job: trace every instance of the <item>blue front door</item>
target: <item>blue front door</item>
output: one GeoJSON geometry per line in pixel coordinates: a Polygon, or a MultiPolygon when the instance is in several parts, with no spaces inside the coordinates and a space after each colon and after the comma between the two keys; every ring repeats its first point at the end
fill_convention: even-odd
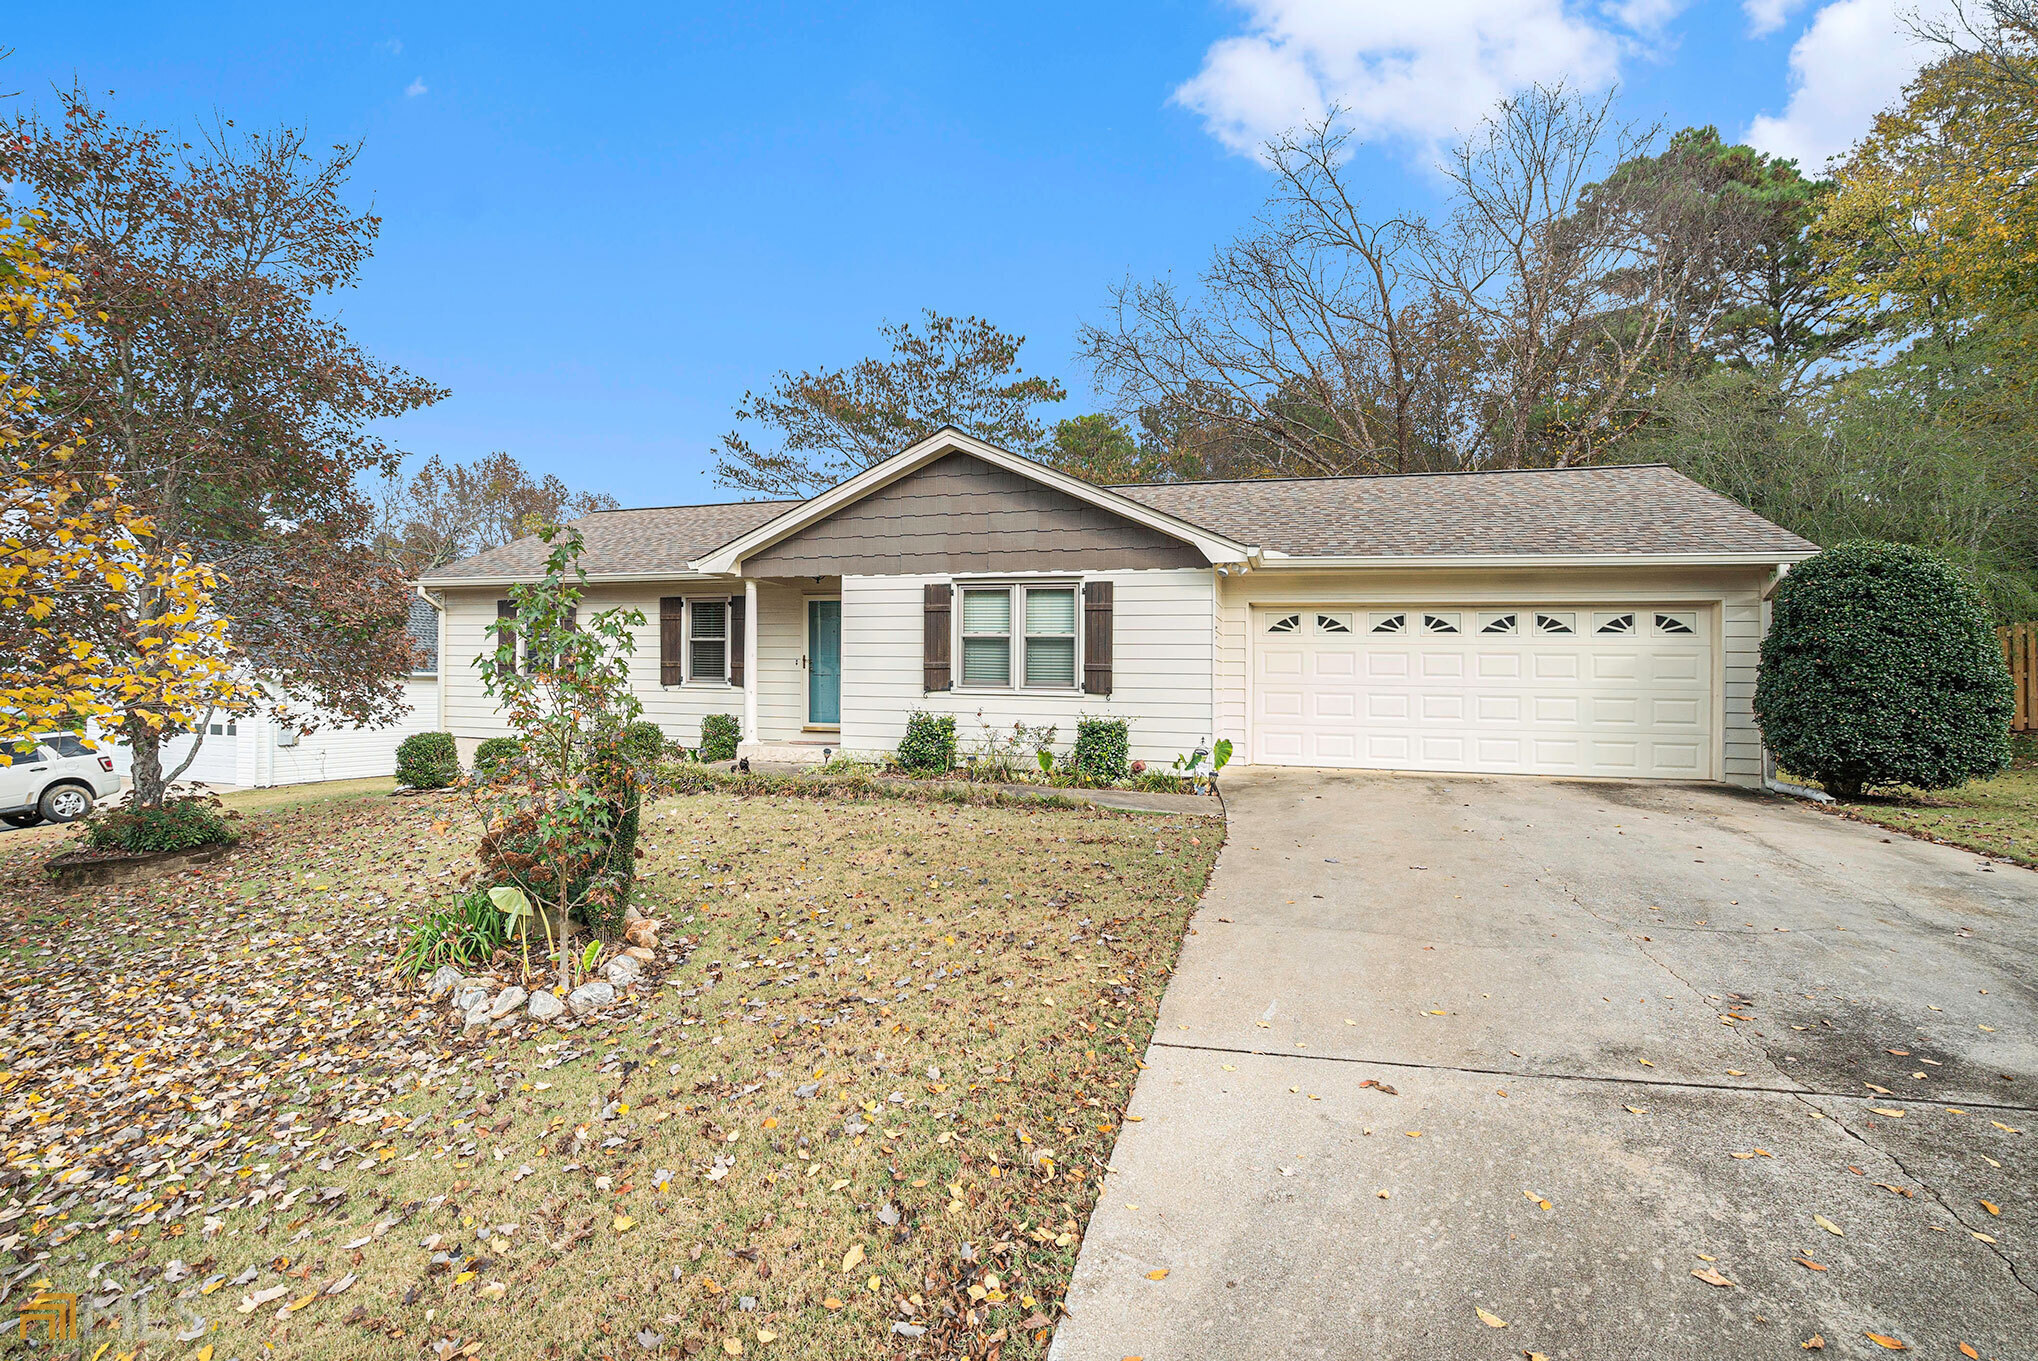
{"type": "Polygon", "coordinates": [[[841,604],[839,600],[814,599],[808,602],[808,697],[807,722],[809,726],[840,726],[840,670],[841,604]]]}

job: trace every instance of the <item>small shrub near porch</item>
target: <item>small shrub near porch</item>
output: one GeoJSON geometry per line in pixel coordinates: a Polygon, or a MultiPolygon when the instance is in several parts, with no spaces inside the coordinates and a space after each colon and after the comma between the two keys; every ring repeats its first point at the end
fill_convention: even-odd
{"type": "Polygon", "coordinates": [[[905,732],[897,752],[897,760],[902,769],[915,773],[945,773],[955,766],[957,753],[956,720],[954,715],[938,715],[925,711],[916,711],[908,716],[905,732]]]}
{"type": "Polygon", "coordinates": [[[698,758],[704,762],[735,760],[742,737],[741,723],[737,716],[729,714],[711,714],[703,717],[701,725],[701,739],[698,758]]]}

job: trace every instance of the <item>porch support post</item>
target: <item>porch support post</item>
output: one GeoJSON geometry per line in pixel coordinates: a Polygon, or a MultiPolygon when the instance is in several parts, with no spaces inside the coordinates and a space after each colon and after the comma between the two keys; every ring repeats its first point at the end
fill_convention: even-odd
{"type": "Polygon", "coordinates": [[[758,604],[757,579],[745,577],[744,677],[743,738],[752,744],[759,740],[757,690],[759,679],[758,652],[758,637],[761,627],[758,604]]]}

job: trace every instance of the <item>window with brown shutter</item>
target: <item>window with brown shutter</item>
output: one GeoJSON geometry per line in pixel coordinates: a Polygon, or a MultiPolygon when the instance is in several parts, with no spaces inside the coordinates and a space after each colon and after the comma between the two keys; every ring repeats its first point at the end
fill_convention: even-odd
{"type": "Polygon", "coordinates": [[[923,688],[929,692],[948,691],[951,687],[951,616],[953,588],[947,583],[925,585],[923,597],[923,688]]]}
{"type": "Polygon", "coordinates": [[[512,623],[506,623],[501,621],[514,621],[517,611],[514,602],[500,598],[497,602],[497,618],[500,624],[495,635],[497,649],[507,647],[511,661],[511,668],[514,669],[517,645],[517,635],[512,623]]]}
{"type": "Polygon", "coordinates": [[[742,688],[745,681],[744,651],[745,647],[746,601],[744,597],[739,596],[729,599],[729,651],[728,670],[729,682],[733,687],[742,688]]]}
{"type": "Polygon", "coordinates": [[[1113,636],[1113,582],[1093,581],[1084,585],[1084,645],[1083,688],[1086,693],[1108,695],[1112,692],[1113,636]]]}
{"type": "Polygon", "coordinates": [[[664,686],[676,686],[683,683],[683,637],[685,601],[683,597],[664,597],[660,599],[659,624],[660,650],[660,683],[664,686]]]}

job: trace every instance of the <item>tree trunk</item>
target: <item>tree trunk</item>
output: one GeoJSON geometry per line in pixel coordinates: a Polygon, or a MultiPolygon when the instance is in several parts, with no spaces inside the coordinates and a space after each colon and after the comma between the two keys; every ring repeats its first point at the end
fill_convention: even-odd
{"type": "Polygon", "coordinates": [[[123,735],[131,755],[131,776],[133,804],[138,807],[159,807],[163,805],[167,782],[164,778],[161,757],[162,736],[157,730],[136,718],[130,717],[123,728],[123,735]]]}

